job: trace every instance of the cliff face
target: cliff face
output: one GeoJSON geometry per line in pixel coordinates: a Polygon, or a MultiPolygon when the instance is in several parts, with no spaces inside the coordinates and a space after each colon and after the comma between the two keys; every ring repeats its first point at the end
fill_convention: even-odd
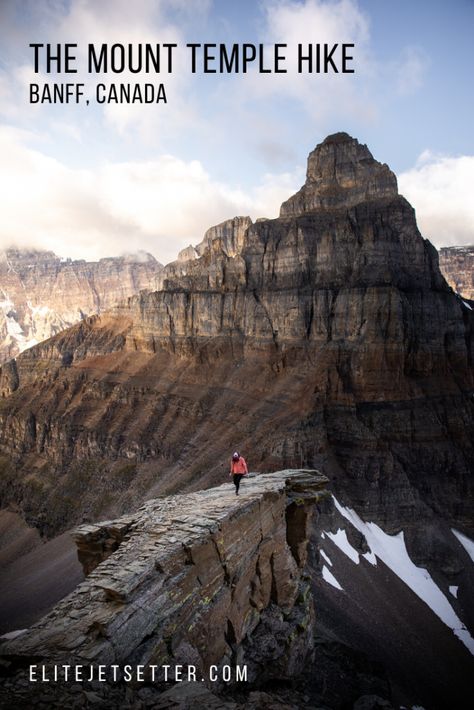
{"type": "Polygon", "coordinates": [[[440,268],[450,286],[458,293],[468,299],[474,299],[474,246],[465,246],[461,247],[444,247],[439,250],[439,258],[440,268]]]}
{"type": "Polygon", "coordinates": [[[380,164],[375,160],[366,146],[350,139],[346,133],[338,133],[328,137],[309,154],[305,186],[281,206],[280,216],[296,215],[320,209],[349,208],[363,202],[381,198],[393,198],[398,194],[396,177],[386,164],[380,164]]]}
{"type": "MultiPolygon", "coordinates": [[[[201,244],[185,252],[162,272],[159,290],[133,296],[107,312],[87,319],[3,365],[0,375],[0,485],[2,506],[12,505],[43,533],[51,536],[75,523],[113,517],[113,522],[83,530],[79,542],[82,559],[97,587],[83,591],[98,614],[113,603],[128,634],[128,613],[141,615],[149,580],[162,584],[160,567],[148,574],[150,530],[143,526],[144,557],[119,579],[111,558],[133,549],[133,518],[116,518],[151,496],[195,491],[221,482],[227,474],[228,457],[237,447],[255,470],[312,467],[325,471],[338,503],[338,517],[328,509],[310,548],[313,591],[319,593],[320,630],[376,658],[380,648],[404,693],[398,705],[442,706],[443,648],[449,648],[450,667],[458,667],[459,688],[468,676],[471,642],[464,633],[472,622],[472,565],[463,533],[473,537],[474,405],[473,334],[474,312],[447,284],[439,269],[437,252],[418,232],[413,209],[397,191],[394,175],[346,133],[329,137],[311,154],[306,185],[283,205],[279,219],[252,222],[246,217],[235,218],[209,230],[201,244]],[[400,646],[400,618],[415,618],[400,646]],[[329,563],[316,553],[322,534],[329,563]],[[412,667],[419,669],[419,688],[413,693],[412,667]],[[417,637],[411,657],[409,650],[415,627],[417,637]],[[429,659],[424,668],[415,657],[429,659]],[[142,606],[134,595],[139,588],[142,606]]],[[[113,654],[118,633],[107,613],[83,633],[88,618],[80,613],[71,647],[113,654]]],[[[212,548],[189,553],[179,550],[176,575],[171,554],[168,573],[179,591],[202,553],[218,576],[222,571],[212,548]]],[[[224,655],[240,632],[246,606],[216,643],[224,655]]],[[[291,596],[293,564],[285,552],[281,578],[291,596]]],[[[252,608],[260,614],[259,599],[268,599],[268,581],[259,580],[252,608]]],[[[146,618],[143,638],[124,637],[124,643],[148,653],[146,618]]],[[[254,548],[248,555],[256,563],[265,550],[254,548]]],[[[192,654],[201,650],[197,638],[188,639],[192,654]]],[[[333,671],[334,687],[341,686],[340,667],[333,671]]],[[[281,532],[275,531],[275,550],[281,550],[281,532]]],[[[24,637],[35,649],[39,636],[24,637]]],[[[262,644],[271,637],[261,626],[262,644]]],[[[330,662],[319,655],[315,667],[330,662]]],[[[166,653],[181,649],[180,639],[166,653]]],[[[177,514],[180,536],[184,520],[177,514]]],[[[213,581],[203,575],[202,588],[213,581]]]]}
{"type": "Polygon", "coordinates": [[[450,289],[439,271],[437,251],[418,233],[413,208],[397,193],[394,175],[372,158],[367,148],[343,133],[327,138],[310,156],[307,182],[300,192],[283,206],[281,218],[253,223],[240,217],[211,229],[196,250],[200,258],[179,261],[164,270],[162,290],[131,297],[107,314],[91,318],[19,356],[1,372],[0,447],[5,456],[3,502],[21,501],[23,511],[46,532],[88,516],[117,512],[153,493],[190,489],[219,482],[225,453],[240,447],[257,469],[318,464],[332,476],[335,490],[347,492],[354,505],[392,530],[423,515],[440,514],[468,530],[472,529],[472,492],[474,399],[473,357],[473,312],[450,289]]]}
{"type": "MultiPolygon", "coordinates": [[[[112,667],[116,663],[123,675],[124,666],[143,667],[146,680],[156,675],[137,707],[147,707],[164,701],[159,692],[163,687],[165,664],[171,669],[169,680],[174,680],[177,667],[193,667],[198,680],[216,692],[229,685],[237,689],[236,665],[245,676],[240,679],[245,692],[272,679],[291,680],[301,675],[313,652],[314,610],[306,564],[311,518],[315,502],[324,497],[326,478],[313,471],[282,471],[245,480],[238,499],[231,483],[208,491],[148,501],[138,512],[118,520],[78,529],[75,534],[88,577],[46,617],[16,639],[2,643],[0,653],[4,663],[8,663],[10,678],[3,683],[3,698],[18,707],[34,707],[46,700],[49,707],[89,707],[97,683],[82,683],[82,694],[70,683],[39,685],[27,682],[24,668],[34,657],[51,670],[53,664],[112,667]],[[232,669],[232,683],[223,682],[228,668],[232,669]]],[[[127,682],[101,684],[96,700],[109,707],[123,707],[128,697],[127,682]]],[[[210,702],[218,699],[209,693],[210,702]]]]}
{"type": "Polygon", "coordinates": [[[52,252],[9,249],[0,255],[0,363],[7,361],[26,349],[60,332],[88,315],[104,311],[123,299],[153,285],[154,279],[162,267],[150,254],[102,259],[98,262],[75,261],[61,259],[52,252]]]}

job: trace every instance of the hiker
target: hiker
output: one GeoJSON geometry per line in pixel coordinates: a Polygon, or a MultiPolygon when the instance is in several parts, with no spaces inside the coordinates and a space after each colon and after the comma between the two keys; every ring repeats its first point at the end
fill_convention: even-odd
{"type": "Polygon", "coordinates": [[[248,474],[248,470],[247,465],[245,460],[238,452],[234,452],[232,456],[230,473],[229,475],[233,477],[233,481],[235,488],[236,495],[239,495],[239,488],[241,480],[243,476],[248,474]]]}

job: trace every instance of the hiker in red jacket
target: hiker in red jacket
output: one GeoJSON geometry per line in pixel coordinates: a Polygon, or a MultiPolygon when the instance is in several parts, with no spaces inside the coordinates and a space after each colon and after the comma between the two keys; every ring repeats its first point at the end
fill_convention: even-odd
{"type": "Polygon", "coordinates": [[[235,486],[236,491],[236,495],[239,495],[239,488],[241,479],[244,475],[248,474],[248,470],[247,465],[245,460],[237,451],[232,455],[230,473],[229,475],[233,477],[233,482],[235,486]]]}

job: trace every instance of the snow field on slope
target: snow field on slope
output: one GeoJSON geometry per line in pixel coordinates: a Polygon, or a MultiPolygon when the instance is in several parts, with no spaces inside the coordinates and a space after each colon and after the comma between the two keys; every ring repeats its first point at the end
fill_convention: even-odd
{"type": "Polygon", "coordinates": [[[464,548],[470,557],[474,563],[474,542],[466,536],[460,532],[453,528],[450,528],[452,532],[464,548]]]}
{"type": "MultiPolygon", "coordinates": [[[[469,650],[474,656],[474,640],[465,626],[455,612],[447,598],[435,583],[426,569],[418,567],[411,560],[407,551],[403,531],[395,535],[388,535],[377,524],[370,522],[364,522],[355,511],[340,504],[333,495],[334,503],[340,514],[365,536],[370,552],[363,555],[370,563],[375,564],[375,556],[381,560],[423,601],[427,604],[436,615],[447,625],[469,650]]],[[[321,537],[327,536],[351,559],[355,562],[355,553],[359,563],[359,555],[347,540],[347,534],[339,529],[337,534],[324,532],[321,537]]],[[[457,531],[453,531],[470,555],[474,555],[474,543],[457,531]],[[466,546],[467,542],[471,544],[470,551],[466,546]]]]}

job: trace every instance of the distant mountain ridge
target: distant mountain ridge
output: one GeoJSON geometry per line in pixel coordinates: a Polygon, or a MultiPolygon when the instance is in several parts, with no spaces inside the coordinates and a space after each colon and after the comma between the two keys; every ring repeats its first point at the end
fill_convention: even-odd
{"type": "Polygon", "coordinates": [[[102,259],[96,262],[60,258],[51,251],[11,249],[0,252],[0,363],[7,361],[26,349],[60,332],[85,317],[111,308],[115,303],[144,289],[154,287],[154,279],[163,267],[151,254],[143,253],[102,259]]]}
{"type": "Polygon", "coordinates": [[[446,279],[455,291],[466,298],[474,300],[474,245],[461,246],[443,247],[439,249],[439,258],[440,268],[446,279]]]}

